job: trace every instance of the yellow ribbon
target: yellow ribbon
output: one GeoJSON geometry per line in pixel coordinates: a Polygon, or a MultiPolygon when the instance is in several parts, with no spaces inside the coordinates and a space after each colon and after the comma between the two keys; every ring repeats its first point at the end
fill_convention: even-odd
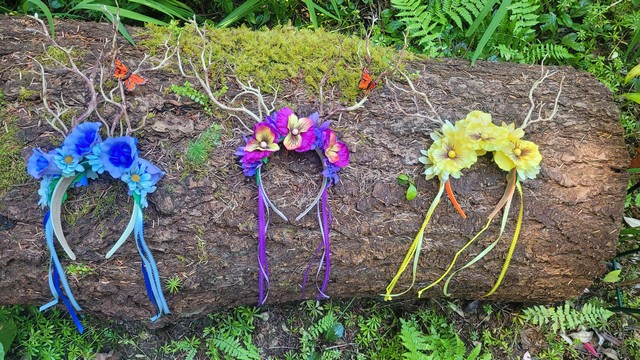
{"type": "Polygon", "coordinates": [[[418,262],[426,228],[436,208],[439,203],[444,190],[444,183],[440,181],[439,191],[431,204],[424,221],[405,257],[398,271],[387,287],[386,292],[384,296],[384,300],[387,301],[392,299],[392,297],[396,297],[404,294],[411,290],[415,283],[418,262]],[[410,287],[401,293],[395,294],[391,294],[397,282],[406,269],[412,257],[413,257],[412,279],[410,287]]]}

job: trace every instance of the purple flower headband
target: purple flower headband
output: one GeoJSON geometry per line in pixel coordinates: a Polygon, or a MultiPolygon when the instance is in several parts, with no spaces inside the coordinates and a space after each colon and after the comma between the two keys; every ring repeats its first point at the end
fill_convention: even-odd
{"type": "MultiPolygon", "coordinates": [[[[265,207],[268,215],[270,207],[283,220],[288,221],[287,217],[269,200],[262,183],[261,172],[262,166],[268,162],[268,157],[280,149],[280,142],[288,150],[302,153],[313,150],[319,155],[322,161],[324,181],[315,199],[296,219],[296,222],[303,217],[315,206],[317,207],[319,224],[322,236],[322,240],[316,251],[316,256],[323,250],[316,275],[320,274],[323,262],[325,268],[323,285],[319,288],[319,298],[328,298],[326,291],[329,279],[330,267],[330,247],[329,234],[331,223],[331,215],[329,210],[327,189],[339,180],[337,172],[349,164],[349,151],[346,144],[338,140],[334,131],[329,128],[329,122],[319,123],[319,114],[315,113],[307,117],[300,118],[289,108],[285,107],[254,126],[254,135],[250,138],[245,138],[245,146],[240,147],[236,153],[240,158],[243,171],[246,176],[255,176],[258,189],[258,225],[259,305],[265,304],[268,295],[269,279],[268,261],[266,254],[266,232],[268,225],[268,216],[265,221],[265,207]]],[[[302,285],[303,294],[310,265],[305,272],[302,285]]]]}
{"type": "Polygon", "coordinates": [[[78,329],[82,334],[83,330],[75,311],[81,311],[71,292],[54,246],[54,236],[70,258],[75,261],[76,257],[68,244],[62,230],[61,217],[61,206],[65,199],[68,188],[72,186],[79,187],[88,185],[88,179],[96,179],[101,174],[106,173],[126,183],[128,187],[128,193],[134,200],[132,215],[128,225],[116,243],[106,255],[108,260],[133,232],[142,261],[142,271],[149,297],[156,310],[156,315],[150,319],[155,322],[163,313],[170,313],[163,294],[157,268],[152,255],[144,240],[142,209],[148,206],[146,195],[156,190],[156,183],[165,175],[159,168],[138,156],[137,140],[131,136],[110,137],[103,141],[99,133],[102,124],[97,122],[86,122],[77,125],[65,139],[61,147],[44,153],[41,149],[33,149],[33,153],[27,163],[27,172],[36,179],[41,179],[39,194],[41,198],[38,204],[44,208],[49,207],[44,219],[45,235],[51,258],[49,270],[49,285],[55,300],[41,307],[41,311],[53,306],[61,299],[69,311],[78,329]]]}

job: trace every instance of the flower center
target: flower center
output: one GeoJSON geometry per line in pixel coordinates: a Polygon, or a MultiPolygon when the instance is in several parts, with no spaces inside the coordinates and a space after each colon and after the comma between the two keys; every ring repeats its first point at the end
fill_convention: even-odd
{"type": "Polygon", "coordinates": [[[268,145],[266,141],[262,141],[261,143],[260,141],[260,147],[264,149],[265,149],[269,146],[268,145]]]}
{"type": "Polygon", "coordinates": [[[457,154],[456,153],[454,150],[449,150],[447,154],[448,157],[452,159],[456,157],[457,154]]]}
{"type": "Polygon", "coordinates": [[[295,128],[291,130],[292,135],[296,136],[300,133],[299,129],[295,128]]]}
{"type": "Polygon", "coordinates": [[[131,174],[131,179],[133,182],[138,183],[140,180],[141,179],[139,175],[137,174],[133,174],[132,176],[131,174]]]}
{"type": "Polygon", "coordinates": [[[73,163],[73,159],[74,160],[72,156],[69,155],[64,158],[64,162],[67,164],[69,164],[73,163]]]}
{"type": "Polygon", "coordinates": [[[519,156],[517,157],[521,156],[522,152],[522,150],[518,148],[517,148],[513,150],[514,155],[519,156]]]}

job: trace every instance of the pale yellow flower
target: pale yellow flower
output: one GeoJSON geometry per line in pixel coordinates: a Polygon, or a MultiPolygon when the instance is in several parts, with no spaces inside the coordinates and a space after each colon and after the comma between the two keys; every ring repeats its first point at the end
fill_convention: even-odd
{"type": "Polygon", "coordinates": [[[425,157],[421,157],[419,160],[427,166],[424,172],[425,177],[428,179],[438,176],[442,181],[446,181],[450,175],[455,178],[461,177],[461,170],[465,168],[470,168],[477,160],[477,156],[475,150],[466,142],[464,137],[456,136],[450,136],[448,137],[441,137],[432,144],[428,151],[424,152],[425,157]]]}
{"type": "Polygon", "coordinates": [[[471,117],[469,123],[466,127],[465,131],[465,135],[477,150],[494,151],[507,145],[508,141],[509,129],[497,126],[492,123],[490,114],[487,114],[476,111],[469,114],[478,113],[484,114],[482,116],[478,115],[471,117]]]}
{"type": "Polygon", "coordinates": [[[502,170],[509,171],[515,168],[518,174],[519,180],[534,179],[540,170],[540,164],[542,157],[538,149],[538,145],[530,141],[522,140],[514,142],[509,142],[509,144],[495,152],[494,159],[496,163],[502,170]]]}
{"type": "Polygon", "coordinates": [[[513,142],[517,142],[518,141],[523,137],[525,133],[523,129],[519,128],[515,128],[515,124],[513,123],[512,123],[508,125],[504,122],[502,122],[501,127],[506,128],[509,132],[508,137],[509,141],[513,142]]]}

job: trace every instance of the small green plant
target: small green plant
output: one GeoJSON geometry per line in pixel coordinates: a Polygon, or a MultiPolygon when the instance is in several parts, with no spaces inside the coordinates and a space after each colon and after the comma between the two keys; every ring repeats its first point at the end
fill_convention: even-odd
{"type": "Polygon", "coordinates": [[[171,85],[170,90],[174,93],[180,96],[184,96],[188,98],[202,106],[204,110],[208,115],[213,115],[210,106],[210,101],[208,96],[204,92],[193,87],[193,86],[190,82],[186,81],[182,86],[174,84],[171,85]]]}
{"type": "Polygon", "coordinates": [[[230,358],[247,360],[260,359],[260,354],[258,349],[252,342],[252,335],[254,328],[254,319],[258,313],[258,309],[253,307],[238,307],[229,313],[210,314],[209,317],[214,324],[205,328],[202,336],[207,337],[206,342],[207,349],[206,355],[214,359],[219,359],[230,358]]]}
{"type": "MultiPolygon", "coordinates": [[[[344,335],[344,326],[338,322],[333,312],[330,312],[309,327],[301,330],[300,347],[302,355],[304,359],[324,359],[328,357],[333,358],[336,354],[332,354],[328,354],[328,350],[325,349],[319,353],[317,348],[319,342],[334,342],[344,335]]],[[[337,354],[339,356],[339,351],[337,354]]]]}
{"type": "MultiPolygon", "coordinates": [[[[627,84],[631,82],[634,78],[639,77],[640,77],[640,63],[633,68],[631,69],[625,78],[624,83],[627,84]]],[[[640,91],[632,93],[626,93],[622,95],[624,97],[639,104],[640,104],[640,91]]]]}
{"type": "Polygon", "coordinates": [[[406,350],[403,354],[404,359],[412,360],[435,359],[465,359],[469,360],[482,359],[491,359],[491,354],[488,353],[481,355],[481,344],[476,345],[468,354],[465,344],[456,333],[452,326],[437,326],[431,325],[427,334],[423,333],[415,320],[407,320],[401,319],[401,331],[400,336],[402,343],[406,350]]]}
{"type": "Polygon", "coordinates": [[[403,186],[407,186],[406,195],[406,200],[410,201],[414,199],[417,195],[417,188],[416,188],[412,178],[405,174],[399,174],[396,179],[399,184],[403,186]]]}
{"type": "Polygon", "coordinates": [[[166,287],[170,294],[177,294],[181,288],[182,286],[182,281],[179,276],[174,276],[166,280],[166,287]]]}
{"type": "Polygon", "coordinates": [[[538,305],[528,308],[523,311],[522,319],[534,325],[545,326],[551,326],[552,331],[556,332],[560,330],[563,334],[568,330],[572,330],[582,325],[586,325],[594,327],[599,327],[606,323],[614,313],[597,304],[587,303],[583,306],[581,310],[576,310],[568,300],[563,306],[553,307],[548,308],[544,306],[538,305]]]}
{"type": "Polygon", "coordinates": [[[202,133],[198,138],[190,142],[187,146],[185,157],[186,162],[189,168],[194,169],[201,167],[206,163],[212,150],[218,146],[219,146],[222,135],[223,128],[217,124],[212,124],[209,128],[202,133]]]}
{"type": "Polygon", "coordinates": [[[95,269],[88,265],[83,264],[78,262],[79,263],[75,263],[69,264],[66,268],[66,270],[69,275],[73,275],[77,277],[82,277],[88,275],[94,274],[95,273],[95,269]]]}

